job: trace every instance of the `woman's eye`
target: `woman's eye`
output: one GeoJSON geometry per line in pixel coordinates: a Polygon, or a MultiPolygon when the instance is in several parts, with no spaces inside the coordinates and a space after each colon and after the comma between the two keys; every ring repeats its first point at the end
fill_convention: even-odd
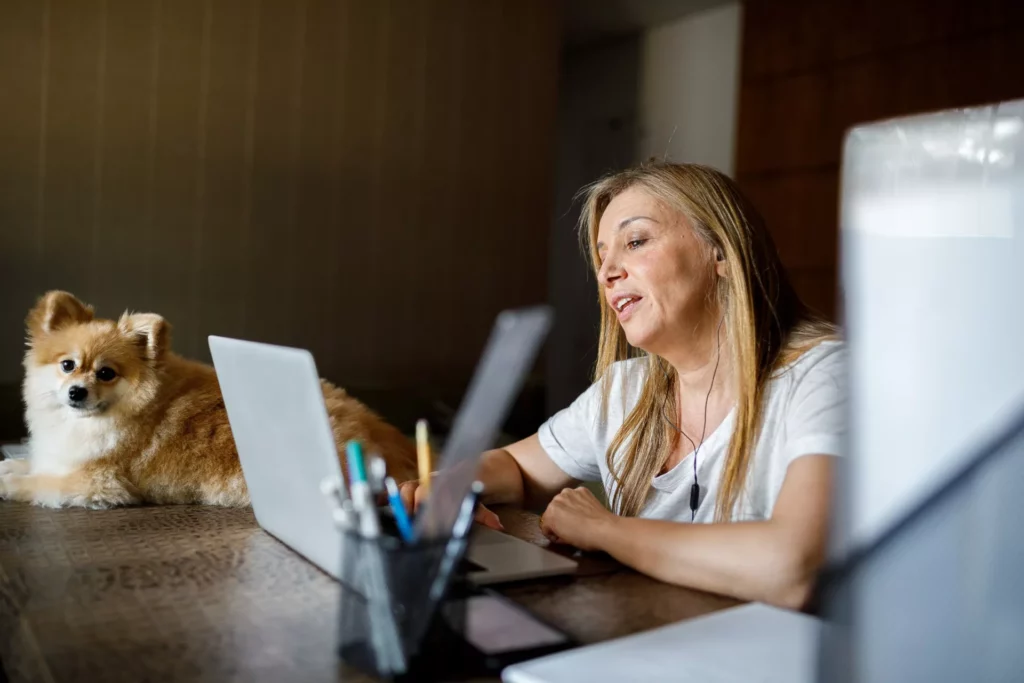
{"type": "Polygon", "coordinates": [[[632,240],[627,243],[627,247],[632,250],[637,248],[643,245],[647,240],[645,239],[635,239],[637,240],[632,240]]]}
{"type": "Polygon", "coordinates": [[[101,367],[96,373],[96,377],[101,381],[108,382],[113,380],[117,376],[114,370],[108,367],[101,367]]]}
{"type": "Polygon", "coordinates": [[[62,370],[66,373],[72,372],[75,368],[75,362],[72,360],[63,360],[60,365],[62,370]]]}

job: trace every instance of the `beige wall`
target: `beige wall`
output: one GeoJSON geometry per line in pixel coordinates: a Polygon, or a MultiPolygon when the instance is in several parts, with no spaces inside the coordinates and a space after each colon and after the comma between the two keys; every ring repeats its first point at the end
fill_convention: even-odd
{"type": "Polygon", "coordinates": [[[178,351],[205,359],[208,333],[309,347],[324,374],[349,386],[413,385],[465,381],[499,309],[544,300],[559,32],[552,3],[542,0],[361,1],[357,0],[8,0],[0,4],[0,341],[0,385],[19,382],[23,316],[33,299],[48,287],[68,288],[112,316],[126,308],[156,310],[172,321],[178,351]]]}
{"type": "Polygon", "coordinates": [[[638,149],[640,159],[668,157],[672,161],[708,164],[728,174],[733,174],[740,63],[740,47],[742,16],[739,0],[686,16],[676,21],[646,30],[641,39],[640,103],[641,133],[638,149]]]}

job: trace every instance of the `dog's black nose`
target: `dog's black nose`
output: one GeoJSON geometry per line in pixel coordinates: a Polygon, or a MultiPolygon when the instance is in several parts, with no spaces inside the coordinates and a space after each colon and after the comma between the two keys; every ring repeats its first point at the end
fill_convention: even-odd
{"type": "Polygon", "coordinates": [[[78,402],[84,401],[88,395],[88,391],[85,387],[79,386],[72,386],[69,390],[68,394],[71,401],[78,402]]]}

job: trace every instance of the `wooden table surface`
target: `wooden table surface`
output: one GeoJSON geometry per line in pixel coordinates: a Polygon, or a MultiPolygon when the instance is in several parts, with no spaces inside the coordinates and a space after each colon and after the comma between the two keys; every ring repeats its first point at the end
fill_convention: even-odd
{"type": "MultiPolygon", "coordinates": [[[[185,506],[125,508],[105,511],[51,510],[0,500],[0,656],[9,680],[58,682],[235,681],[366,681],[365,677],[340,665],[334,653],[337,583],[258,528],[251,510],[185,506]]],[[[621,567],[602,567],[591,575],[506,586],[502,592],[582,642],[597,642],[703,614],[736,604],[733,600],[663,584],[621,567]]],[[[543,544],[534,515],[509,509],[498,511],[509,533],[543,544]]]]}

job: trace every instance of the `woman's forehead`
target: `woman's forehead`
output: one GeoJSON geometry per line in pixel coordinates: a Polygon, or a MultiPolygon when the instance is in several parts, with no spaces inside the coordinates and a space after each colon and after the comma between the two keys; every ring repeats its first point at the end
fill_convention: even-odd
{"type": "Polygon", "coordinates": [[[639,222],[650,224],[668,225],[678,223],[680,216],[644,188],[634,186],[614,196],[601,216],[598,227],[598,239],[603,242],[630,223],[639,222]]]}
{"type": "Polygon", "coordinates": [[[651,212],[663,212],[664,208],[661,202],[645,189],[638,186],[632,186],[613,197],[606,208],[602,217],[602,222],[611,217],[620,216],[625,212],[640,210],[651,212]]]}

